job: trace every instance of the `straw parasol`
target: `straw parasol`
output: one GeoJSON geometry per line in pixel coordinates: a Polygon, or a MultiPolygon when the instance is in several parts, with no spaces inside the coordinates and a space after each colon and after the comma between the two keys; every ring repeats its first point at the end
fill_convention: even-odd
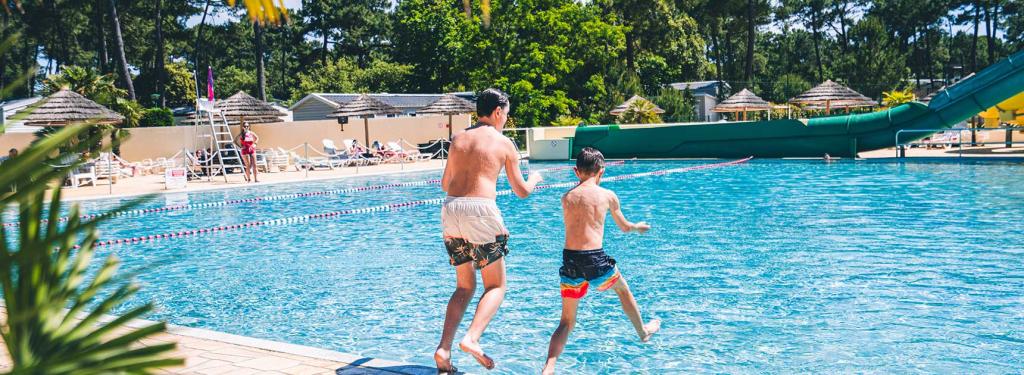
{"type": "Polygon", "coordinates": [[[42,100],[40,105],[24,110],[31,111],[24,119],[24,124],[31,126],[64,126],[79,123],[88,122],[92,124],[118,124],[124,121],[123,116],[75,92],[63,89],[42,100]]]}
{"type": "Polygon", "coordinates": [[[417,113],[426,114],[439,114],[448,116],[448,129],[449,141],[452,137],[452,119],[453,115],[476,112],[474,103],[451,94],[445,94],[436,101],[427,106],[417,110],[417,113]]]}
{"type": "MultiPolygon", "coordinates": [[[[229,124],[237,124],[243,121],[251,123],[270,123],[282,121],[281,117],[286,115],[268,103],[260,100],[249,95],[243,91],[238,91],[237,93],[225,99],[217,100],[212,107],[214,111],[222,113],[229,124]]],[[[191,113],[183,123],[197,125],[204,120],[196,118],[197,113],[191,113]]]]}
{"type": "Polygon", "coordinates": [[[867,107],[876,106],[877,102],[849,88],[829,80],[789,100],[789,103],[798,104],[825,105],[826,114],[830,113],[831,108],[845,108],[848,113],[849,108],[860,107],[867,107]]]}
{"type": "Polygon", "coordinates": [[[635,95],[625,101],[621,104],[613,109],[609,112],[611,115],[618,116],[627,110],[634,102],[638,101],[642,101],[649,102],[654,108],[654,112],[658,114],[662,114],[666,112],[665,111],[647,99],[642,97],[638,95],[635,95]]]}
{"type": "Polygon", "coordinates": [[[365,145],[369,146],[368,118],[378,115],[400,114],[402,111],[392,106],[373,98],[366,94],[361,94],[358,98],[342,105],[328,116],[336,118],[347,117],[360,117],[364,119],[364,123],[365,145]]]}
{"type": "Polygon", "coordinates": [[[268,103],[251,96],[243,91],[238,91],[237,93],[227,98],[216,103],[215,108],[219,109],[227,119],[241,122],[243,120],[250,123],[265,123],[280,122],[282,116],[286,115],[273,107],[268,103]]]}
{"type": "Polygon", "coordinates": [[[729,112],[734,113],[743,112],[743,121],[747,121],[747,112],[752,110],[757,111],[771,111],[772,105],[745,88],[744,89],[726,99],[714,107],[713,112],[729,112]]]}

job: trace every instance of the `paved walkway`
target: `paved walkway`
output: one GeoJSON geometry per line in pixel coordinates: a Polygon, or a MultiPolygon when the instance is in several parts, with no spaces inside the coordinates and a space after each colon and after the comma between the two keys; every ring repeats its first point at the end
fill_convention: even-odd
{"type": "MultiPolygon", "coordinates": [[[[247,375],[251,374],[296,375],[328,374],[349,375],[359,374],[376,375],[412,374],[416,375],[437,374],[436,368],[363,357],[310,347],[270,341],[200,329],[169,325],[168,331],[141,341],[142,346],[176,342],[178,348],[169,356],[185,359],[185,365],[156,370],[157,374],[195,374],[206,375],[229,374],[247,375]]],[[[5,349],[0,349],[0,371],[9,371],[11,363],[5,349]]],[[[140,320],[129,323],[132,328],[139,328],[153,323],[140,320]]],[[[0,319],[6,320],[6,310],[0,310],[0,319]]]]}
{"type": "MultiPolygon", "coordinates": [[[[246,183],[242,174],[229,174],[226,182],[223,176],[199,180],[189,181],[187,188],[175,190],[173,192],[189,192],[281,183],[330,179],[346,177],[415,171],[436,170],[443,168],[442,160],[430,160],[421,162],[397,163],[358,167],[341,167],[334,169],[321,169],[310,171],[296,171],[293,165],[287,172],[259,173],[259,184],[246,183]]],[[[65,188],[62,193],[64,200],[75,200],[171,192],[173,191],[165,189],[164,178],[162,174],[120,178],[112,187],[108,179],[99,180],[96,186],[86,186],[75,188],[65,188]]]]}
{"type": "MultiPolygon", "coordinates": [[[[999,146],[992,145],[975,147],[964,146],[962,150],[958,147],[942,148],[927,148],[920,147],[910,148],[906,150],[906,157],[910,159],[914,158],[947,159],[954,159],[959,157],[970,158],[1024,158],[1024,145],[1015,145],[1015,147],[1007,148],[1001,145],[999,146]]],[[[885,149],[877,150],[866,152],[861,152],[859,156],[866,159],[886,159],[895,158],[897,155],[895,147],[885,149]]]]}

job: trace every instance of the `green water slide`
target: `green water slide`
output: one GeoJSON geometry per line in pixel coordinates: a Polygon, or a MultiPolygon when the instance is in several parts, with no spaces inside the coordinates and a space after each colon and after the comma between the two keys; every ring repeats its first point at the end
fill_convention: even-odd
{"type": "MultiPolygon", "coordinates": [[[[729,158],[750,156],[771,158],[782,157],[820,157],[827,153],[833,156],[854,157],[856,153],[895,146],[896,131],[949,128],[999,103],[1024,91],[1024,50],[1019,52],[936,94],[928,105],[912,102],[874,113],[823,117],[801,120],[786,119],[765,121],[623,126],[616,125],[579,127],[572,140],[571,155],[576,155],[584,146],[597,148],[610,158],[729,158]]],[[[900,143],[930,136],[928,132],[900,133],[900,143]]]]}

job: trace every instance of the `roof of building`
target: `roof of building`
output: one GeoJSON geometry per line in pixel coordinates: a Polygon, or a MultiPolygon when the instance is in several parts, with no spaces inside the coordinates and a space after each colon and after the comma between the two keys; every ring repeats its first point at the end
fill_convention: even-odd
{"type": "MultiPolygon", "coordinates": [[[[405,110],[426,107],[441,98],[445,94],[402,94],[380,93],[367,94],[372,98],[391,106],[405,110]]],[[[324,103],[336,108],[343,104],[353,101],[361,95],[357,93],[312,93],[293,104],[289,109],[294,109],[302,105],[309,100],[316,100],[324,103]]],[[[470,99],[474,98],[474,93],[470,92],[457,92],[452,94],[464,99],[470,99]]]]}
{"type": "Polygon", "coordinates": [[[35,97],[23,98],[8,100],[0,103],[3,109],[3,116],[4,132],[9,133],[30,133],[39,130],[38,127],[25,126],[23,121],[12,121],[12,117],[18,112],[36,103],[45,97],[40,96],[35,97]]]}
{"type": "Polygon", "coordinates": [[[669,86],[675,89],[680,90],[688,89],[692,91],[712,91],[716,89],[719,83],[725,88],[729,88],[730,86],[727,82],[723,81],[709,80],[711,81],[698,81],[682,82],[670,83],[669,86]]]}

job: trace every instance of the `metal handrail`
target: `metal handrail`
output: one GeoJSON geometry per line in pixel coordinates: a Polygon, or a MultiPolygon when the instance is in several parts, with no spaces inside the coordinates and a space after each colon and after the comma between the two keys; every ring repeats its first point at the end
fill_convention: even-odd
{"type": "MultiPolygon", "coordinates": [[[[958,157],[962,157],[963,153],[963,131],[969,131],[1024,130],[1024,127],[997,127],[995,128],[958,128],[928,129],[900,129],[895,134],[894,143],[896,147],[897,158],[901,158],[905,157],[905,147],[909,145],[919,144],[914,142],[900,143],[899,138],[902,133],[932,133],[954,131],[959,132],[960,142],[934,142],[928,144],[959,145],[958,157]]],[[[1003,142],[971,142],[972,145],[999,144],[1005,144],[1008,148],[1014,144],[1024,144],[1024,141],[1016,142],[1008,140],[1003,142]]]]}

